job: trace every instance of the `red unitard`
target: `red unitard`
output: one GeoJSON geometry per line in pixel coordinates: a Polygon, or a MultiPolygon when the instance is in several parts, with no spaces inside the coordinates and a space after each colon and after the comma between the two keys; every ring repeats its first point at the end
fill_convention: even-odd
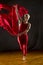
{"type": "MultiPolygon", "coordinates": [[[[20,26],[20,30],[18,27],[18,21],[17,16],[15,10],[15,6],[14,8],[15,4],[14,6],[9,6],[4,4],[0,4],[0,27],[3,27],[3,29],[7,30],[11,35],[16,36],[18,37],[17,38],[18,42],[20,46],[21,51],[22,49],[23,55],[26,55],[27,51],[28,38],[28,37],[27,33],[22,34],[21,36],[18,36],[17,35],[20,31],[20,33],[24,31],[25,31],[26,27],[27,29],[27,24],[25,24],[22,22],[20,26]],[[3,12],[3,10],[9,12],[7,13],[3,12]]],[[[18,5],[17,4],[19,15],[20,13],[20,17],[22,17],[26,14],[28,14],[28,10],[23,7],[22,7],[18,5]]]]}
{"type": "MultiPolygon", "coordinates": [[[[28,40],[28,34],[26,33],[23,34],[17,37],[18,42],[20,46],[20,50],[21,49],[24,56],[26,56],[27,52],[27,48],[28,40]]],[[[20,26],[20,29],[19,30],[21,33],[25,31],[28,25],[29,24],[25,24],[23,21],[20,26]]]]}

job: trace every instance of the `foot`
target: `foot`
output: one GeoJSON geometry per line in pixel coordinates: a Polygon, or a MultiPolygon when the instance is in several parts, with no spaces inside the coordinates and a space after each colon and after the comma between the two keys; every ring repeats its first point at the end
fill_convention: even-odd
{"type": "Polygon", "coordinates": [[[27,60],[26,59],[25,55],[24,57],[23,55],[23,61],[27,60]]]}

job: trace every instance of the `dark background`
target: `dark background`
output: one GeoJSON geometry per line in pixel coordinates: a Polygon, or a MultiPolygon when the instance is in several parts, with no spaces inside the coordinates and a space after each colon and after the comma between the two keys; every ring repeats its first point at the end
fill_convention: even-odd
{"type": "MultiPolygon", "coordinates": [[[[29,20],[32,25],[30,30],[28,34],[29,38],[28,45],[28,51],[31,50],[43,50],[43,1],[41,0],[0,0],[0,3],[8,4],[8,5],[21,4],[19,5],[23,6],[29,10],[29,13],[31,17],[30,20],[29,20]]],[[[7,31],[2,28],[0,28],[0,51],[6,51],[11,50],[9,51],[18,50],[20,49],[17,41],[16,37],[11,36],[7,31]]]]}

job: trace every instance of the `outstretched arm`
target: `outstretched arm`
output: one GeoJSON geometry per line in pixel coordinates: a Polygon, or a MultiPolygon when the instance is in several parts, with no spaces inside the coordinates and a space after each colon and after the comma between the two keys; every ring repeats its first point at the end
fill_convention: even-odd
{"type": "Polygon", "coordinates": [[[18,22],[18,25],[22,23],[22,18],[19,13],[18,6],[17,5],[13,6],[15,7],[15,10],[18,22]]]}

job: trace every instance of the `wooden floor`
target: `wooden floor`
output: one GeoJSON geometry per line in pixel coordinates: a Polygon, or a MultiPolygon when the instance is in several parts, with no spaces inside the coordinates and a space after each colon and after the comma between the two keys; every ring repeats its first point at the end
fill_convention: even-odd
{"type": "Polygon", "coordinates": [[[26,61],[25,63],[22,59],[22,53],[20,52],[11,52],[9,53],[0,53],[0,65],[43,65],[43,53],[41,52],[29,52],[26,57],[26,61]]]}

